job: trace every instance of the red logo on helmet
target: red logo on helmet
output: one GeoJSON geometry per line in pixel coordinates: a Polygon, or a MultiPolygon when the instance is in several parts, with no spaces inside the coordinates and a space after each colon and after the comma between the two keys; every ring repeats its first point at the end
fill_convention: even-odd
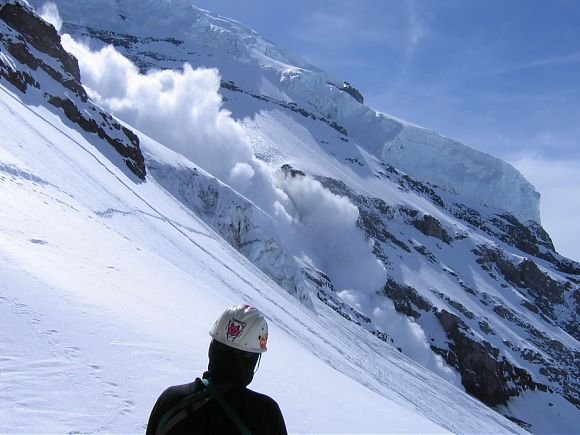
{"type": "Polygon", "coordinates": [[[239,321],[235,319],[230,319],[226,327],[226,336],[228,339],[232,339],[232,341],[239,337],[242,333],[246,325],[246,323],[239,321]]]}
{"type": "Polygon", "coordinates": [[[259,337],[259,343],[260,347],[262,350],[266,350],[267,348],[267,344],[268,334],[264,334],[259,337]]]}

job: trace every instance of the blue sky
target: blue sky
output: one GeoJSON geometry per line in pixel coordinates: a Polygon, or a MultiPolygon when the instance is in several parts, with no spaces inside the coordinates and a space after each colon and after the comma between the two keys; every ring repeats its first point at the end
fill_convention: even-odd
{"type": "Polygon", "coordinates": [[[558,251],[580,261],[580,102],[580,1],[570,0],[297,0],[287,2],[260,0],[193,0],[194,4],[242,22],[272,41],[340,79],[348,81],[363,93],[366,104],[373,108],[433,130],[512,163],[535,185],[542,195],[542,223],[554,240],[558,251]]]}

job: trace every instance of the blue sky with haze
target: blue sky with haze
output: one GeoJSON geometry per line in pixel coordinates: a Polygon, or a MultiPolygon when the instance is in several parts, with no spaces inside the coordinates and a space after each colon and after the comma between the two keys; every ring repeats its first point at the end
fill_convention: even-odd
{"type": "Polygon", "coordinates": [[[542,194],[542,223],[554,240],[558,251],[580,261],[580,158],[580,0],[295,0],[290,2],[259,0],[192,0],[195,5],[240,21],[280,46],[339,78],[348,81],[363,93],[367,106],[425,127],[508,161],[521,170],[542,194]]]}

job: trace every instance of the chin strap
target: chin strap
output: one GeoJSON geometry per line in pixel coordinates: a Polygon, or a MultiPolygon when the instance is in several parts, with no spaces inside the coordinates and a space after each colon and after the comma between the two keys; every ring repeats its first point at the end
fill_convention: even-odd
{"type": "Polygon", "coordinates": [[[251,435],[251,433],[245,424],[221,394],[233,386],[230,385],[214,387],[208,379],[200,379],[204,388],[182,399],[174,406],[167,411],[160,420],[156,430],[156,435],[166,435],[180,422],[188,416],[188,411],[196,411],[206,404],[214,397],[218,403],[242,435],[251,435]]]}

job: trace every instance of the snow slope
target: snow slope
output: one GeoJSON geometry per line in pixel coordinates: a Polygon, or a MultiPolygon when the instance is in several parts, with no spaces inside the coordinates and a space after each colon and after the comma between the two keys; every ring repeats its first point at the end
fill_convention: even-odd
{"type": "Polygon", "coordinates": [[[12,433],[39,432],[143,432],[152,403],[165,386],[190,380],[206,367],[207,330],[224,306],[244,301],[263,309],[271,324],[271,342],[253,386],[279,400],[291,432],[326,433],[366,433],[519,432],[519,428],[386,345],[320,306],[317,317],[246,261],[205,224],[160,188],[152,177],[137,185],[76,132],[45,108],[25,106],[14,93],[3,86],[0,90],[0,247],[0,332],[1,360],[0,431],[12,433]]]}
{"type": "MultiPolygon", "coordinates": [[[[542,228],[532,222],[525,226],[502,210],[479,203],[501,191],[521,210],[533,204],[514,190],[503,191],[502,183],[526,186],[511,169],[409,124],[402,130],[365,108],[311,67],[292,61],[239,24],[174,2],[146,2],[142,10],[170,5],[153,30],[133,19],[143,11],[129,9],[95,22],[100,26],[125,24],[122,34],[65,22],[65,27],[96,42],[111,41],[137,61],[141,71],[110,47],[95,53],[64,37],[63,44],[79,58],[83,83],[92,99],[118,115],[138,134],[146,161],[143,172],[134,172],[139,155],[131,165],[97,137],[103,132],[124,141],[120,126],[92,103],[70,93],[70,82],[56,82],[49,67],[59,62],[32,49],[33,71],[16,61],[23,58],[18,45],[5,42],[8,51],[0,53],[0,74],[13,82],[15,71],[29,72],[39,87],[5,99],[3,171],[19,188],[7,190],[6,234],[29,227],[42,234],[47,221],[41,216],[34,225],[20,217],[37,214],[35,197],[53,189],[50,198],[82,215],[46,211],[57,242],[34,236],[22,245],[35,250],[11,249],[5,264],[16,262],[23,273],[9,280],[11,287],[21,288],[27,273],[82,304],[101,307],[92,314],[107,313],[100,329],[131,331],[153,345],[144,354],[171,355],[186,367],[192,359],[175,356],[185,341],[194,344],[195,364],[204,364],[206,325],[223,308],[222,301],[248,300],[263,308],[281,329],[293,336],[280,339],[292,353],[282,353],[264,388],[278,387],[276,395],[292,403],[288,408],[309,424],[297,424],[297,431],[335,430],[288,391],[284,378],[294,372],[280,369],[288,358],[301,367],[295,389],[302,389],[314,368],[322,383],[314,403],[329,401],[339,422],[335,429],[366,431],[366,426],[354,426],[355,419],[368,421],[368,431],[389,431],[382,416],[367,417],[366,409],[346,417],[340,407],[377,400],[367,396],[337,404],[337,390],[357,390],[359,384],[446,429],[459,432],[487,430],[488,413],[476,424],[465,414],[451,420],[451,409],[467,397],[444,381],[460,385],[482,400],[534,432],[569,432],[580,420],[578,410],[571,405],[578,396],[577,285],[578,265],[557,255],[542,228]],[[392,126],[397,149],[417,144],[449,157],[451,163],[476,175],[472,186],[460,177],[444,188],[420,183],[386,163],[380,147],[367,146],[392,126]],[[222,81],[216,70],[185,68],[141,74],[145,66],[180,67],[179,55],[221,68],[222,81]],[[98,135],[78,130],[77,113],[106,123],[98,135]],[[191,296],[214,308],[216,313],[185,321],[200,309],[182,301],[191,296]],[[45,110],[56,95],[78,108],[63,115],[58,106],[45,110]],[[178,321],[201,334],[205,339],[182,336],[178,321]],[[338,369],[346,383],[325,377],[328,365],[338,369]],[[461,195],[463,187],[480,191],[476,200],[461,195]],[[291,299],[256,267],[297,298],[291,299]],[[331,101],[341,102],[331,114],[325,112],[331,101]],[[37,117],[18,107],[18,97],[37,117]],[[21,179],[36,183],[31,194],[21,179]],[[495,188],[482,190],[481,177],[495,188]],[[299,94],[308,88],[315,102],[299,94]],[[162,307],[166,317],[147,311],[162,307]],[[192,10],[197,21],[182,20],[192,10]],[[73,286],[86,281],[86,293],[73,286]],[[40,61],[47,76],[33,66],[40,61]],[[338,124],[342,112],[351,114],[338,124]],[[65,140],[50,125],[70,138],[65,140]],[[146,132],[164,145],[147,138],[146,132]]],[[[51,307],[61,306],[41,293],[21,302],[9,292],[11,310],[33,313],[27,320],[37,324],[51,307]]],[[[108,391],[109,404],[134,419],[131,396],[119,405],[120,392],[108,391]]],[[[98,332],[83,328],[63,355],[85,353],[78,341],[98,332]]],[[[15,378],[9,387],[17,392],[34,366],[15,378]]],[[[73,17],[76,6],[100,9],[96,2],[69,5],[73,17]]],[[[401,427],[401,431],[432,430],[421,424],[401,427]]],[[[20,355],[37,345],[23,337],[20,355]]],[[[74,362],[54,377],[77,371],[74,362]]],[[[118,343],[112,339],[95,346],[102,350],[118,343]]],[[[120,388],[135,381],[107,380],[120,388]]],[[[79,390],[98,391],[98,384],[83,388],[79,380],[79,390]]],[[[22,390],[41,402],[47,397],[22,390]]],[[[115,354],[126,369],[131,361],[115,354]]],[[[81,322],[70,311],[63,316],[81,322]]],[[[63,424],[76,420],[64,415],[63,424]]]]}

